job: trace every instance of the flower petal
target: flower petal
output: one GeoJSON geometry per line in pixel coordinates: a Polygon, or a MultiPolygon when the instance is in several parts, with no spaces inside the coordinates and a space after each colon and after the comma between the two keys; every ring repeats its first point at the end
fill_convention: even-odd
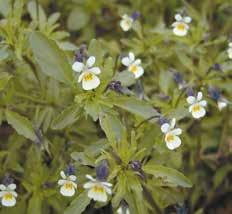
{"type": "Polygon", "coordinates": [[[133,64],[137,66],[141,64],[141,59],[136,59],[133,64]]]}
{"type": "Polygon", "coordinates": [[[94,67],[90,69],[89,70],[89,71],[95,74],[100,74],[101,72],[100,68],[98,67],[94,67]]]}
{"type": "Polygon", "coordinates": [[[67,178],[63,170],[62,172],[61,170],[60,174],[63,179],[66,179],[67,178]]]}
{"type": "Polygon", "coordinates": [[[197,101],[200,101],[201,100],[203,96],[202,92],[198,92],[197,97],[197,101]]]}
{"type": "Polygon", "coordinates": [[[208,106],[207,105],[207,101],[203,100],[199,102],[199,106],[200,105],[204,107],[208,106]]]}
{"type": "Polygon", "coordinates": [[[70,175],[68,178],[72,181],[76,181],[77,177],[74,175],[70,175]]]}
{"type": "Polygon", "coordinates": [[[83,70],[84,66],[84,64],[80,62],[77,61],[73,63],[72,68],[73,70],[77,72],[81,72],[83,70]]]}
{"type": "Polygon", "coordinates": [[[133,62],[135,60],[135,56],[133,52],[129,52],[129,59],[133,62]]]}
{"type": "Polygon", "coordinates": [[[205,108],[201,106],[199,111],[192,111],[192,116],[197,119],[198,119],[205,116],[206,112],[205,108]]]}
{"type": "Polygon", "coordinates": [[[130,61],[129,57],[123,57],[121,62],[122,62],[123,65],[128,66],[131,64],[131,59],[130,61]]]}
{"type": "Polygon", "coordinates": [[[70,197],[74,195],[75,193],[75,188],[67,188],[64,186],[63,185],[60,189],[60,193],[64,196],[70,197]]]}
{"type": "Polygon", "coordinates": [[[0,184],[0,190],[6,190],[6,186],[2,184],[0,184]]]}
{"type": "Polygon", "coordinates": [[[137,69],[137,71],[132,73],[135,75],[135,79],[137,79],[141,77],[144,73],[144,69],[140,66],[138,66],[137,69]]]}
{"type": "Polygon", "coordinates": [[[187,101],[189,104],[193,104],[196,100],[197,99],[193,96],[189,96],[187,97],[187,101]]]}
{"type": "Polygon", "coordinates": [[[86,177],[87,178],[92,181],[96,181],[96,179],[95,179],[90,175],[87,174],[86,177]]]}
{"type": "Polygon", "coordinates": [[[16,188],[16,184],[12,184],[14,183],[10,184],[6,187],[11,190],[15,190],[16,188]]]}
{"type": "Polygon", "coordinates": [[[88,192],[88,197],[93,199],[94,201],[105,202],[107,201],[107,195],[105,191],[103,192],[98,192],[94,191],[93,187],[92,190],[91,188],[88,192]]]}
{"type": "Polygon", "coordinates": [[[177,148],[181,145],[181,140],[178,136],[174,136],[174,140],[172,141],[166,142],[166,146],[171,150],[173,150],[177,148]]]}
{"type": "Polygon", "coordinates": [[[192,20],[192,18],[188,16],[184,17],[184,22],[186,23],[190,23],[192,20]]]}
{"type": "Polygon", "coordinates": [[[186,36],[188,32],[187,28],[181,29],[181,30],[176,27],[173,29],[173,33],[177,36],[186,36]]]}
{"type": "Polygon", "coordinates": [[[170,128],[170,124],[166,123],[165,123],[161,126],[161,130],[163,133],[167,133],[168,132],[170,128]]]}
{"type": "Polygon", "coordinates": [[[178,128],[171,130],[169,133],[173,135],[181,135],[182,133],[182,129],[178,128]]]}
{"type": "Polygon", "coordinates": [[[180,14],[176,14],[175,17],[176,22],[177,21],[181,21],[182,20],[182,16],[180,14]]]}
{"type": "Polygon", "coordinates": [[[125,30],[125,32],[130,30],[132,26],[133,22],[133,19],[127,16],[128,17],[123,16],[123,18],[120,22],[120,27],[121,27],[124,32],[125,30]]]}
{"type": "Polygon", "coordinates": [[[2,205],[6,207],[11,207],[15,206],[16,202],[16,200],[13,196],[11,199],[5,198],[3,195],[1,202],[2,205]]]}
{"type": "Polygon", "coordinates": [[[84,189],[89,189],[93,187],[94,185],[95,187],[95,183],[91,181],[90,182],[86,182],[83,186],[84,189]]]}
{"type": "Polygon", "coordinates": [[[96,75],[92,74],[92,79],[90,80],[85,80],[83,76],[82,82],[82,86],[84,90],[91,90],[97,88],[100,84],[100,80],[96,75]]]}
{"type": "Polygon", "coordinates": [[[171,120],[170,129],[173,129],[174,128],[176,123],[176,119],[174,118],[171,120]]]}
{"type": "Polygon", "coordinates": [[[95,61],[96,60],[94,56],[90,56],[87,61],[86,64],[88,68],[92,67],[94,65],[95,61]]]}

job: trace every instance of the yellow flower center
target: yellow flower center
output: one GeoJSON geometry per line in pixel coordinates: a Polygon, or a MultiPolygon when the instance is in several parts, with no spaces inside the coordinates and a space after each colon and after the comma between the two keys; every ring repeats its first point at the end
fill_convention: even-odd
{"type": "Polygon", "coordinates": [[[85,74],[83,78],[85,81],[89,81],[93,79],[93,74],[92,73],[89,73],[85,74]]]}
{"type": "Polygon", "coordinates": [[[138,67],[135,65],[131,65],[129,68],[129,69],[132,73],[136,73],[138,71],[138,67]]]}
{"type": "Polygon", "coordinates": [[[14,197],[12,193],[7,193],[2,197],[6,200],[12,200],[14,197]]]}
{"type": "Polygon", "coordinates": [[[174,140],[174,136],[171,134],[167,134],[166,139],[166,141],[170,142],[174,140]]]}
{"type": "Polygon", "coordinates": [[[176,27],[178,28],[176,29],[183,31],[181,30],[185,30],[186,26],[184,23],[179,23],[176,27]]]}
{"type": "Polygon", "coordinates": [[[73,185],[72,182],[66,182],[64,185],[65,189],[70,189],[68,190],[73,189],[73,185]]]}
{"type": "Polygon", "coordinates": [[[201,108],[202,107],[198,104],[196,105],[194,105],[192,109],[193,112],[199,112],[201,108]]]}
{"type": "Polygon", "coordinates": [[[93,191],[97,193],[104,193],[105,191],[104,187],[101,185],[96,185],[93,187],[93,191]]]}

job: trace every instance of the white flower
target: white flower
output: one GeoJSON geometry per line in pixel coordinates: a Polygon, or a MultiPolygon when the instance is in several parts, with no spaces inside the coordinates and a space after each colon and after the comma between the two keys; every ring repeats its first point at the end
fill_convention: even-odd
{"type": "Polygon", "coordinates": [[[126,14],[125,13],[122,17],[121,21],[120,22],[120,27],[121,27],[123,31],[128,31],[130,30],[132,26],[134,21],[132,17],[131,17],[126,14]]]}
{"type": "Polygon", "coordinates": [[[190,105],[189,108],[189,112],[192,113],[192,116],[197,119],[198,119],[205,116],[206,112],[205,107],[207,106],[207,102],[204,100],[202,100],[203,95],[202,92],[198,92],[197,97],[191,96],[190,95],[187,99],[187,101],[190,105]]]}
{"type": "Polygon", "coordinates": [[[100,80],[96,75],[100,74],[101,72],[100,68],[98,67],[93,67],[93,66],[95,62],[95,58],[94,56],[90,56],[87,61],[86,64],[86,66],[84,63],[76,61],[72,66],[72,69],[77,72],[80,73],[81,73],[79,77],[78,82],[82,82],[82,86],[84,90],[91,90],[97,88],[100,84],[100,80]]]}
{"type": "Polygon", "coordinates": [[[226,107],[227,107],[228,103],[228,102],[229,101],[224,98],[220,98],[217,102],[218,107],[219,111],[220,111],[226,107]]]}
{"type": "Polygon", "coordinates": [[[75,193],[75,189],[77,188],[77,184],[75,183],[76,179],[76,177],[77,176],[73,175],[66,176],[63,170],[62,172],[61,170],[60,174],[62,178],[58,181],[58,185],[60,185],[61,186],[60,191],[60,192],[63,196],[67,196],[70,197],[74,195],[75,193]]]}
{"type": "Polygon", "coordinates": [[[143,75],[144,71],[143,67],[141,65],[140,67],[141,61],[140,59],[135,59],[135,57],[133,53],[131,51],[128,56],[129,57],[123,57],[122,60],[122,64],[128,67],[128,70],[133,73],[136,79],[137,79],[143,75]]]}
{"type": "Polygon", "coordinates": [[[228,44],[229,48],[227,50],[228,56],[231,60],[232,58],[232,42],[231,42],[228,44]]]}
{"type": "Polygon", "coordinates": [[[176,14],[175,16],[175,20],[176,20],[172,25],[173,29],[173,33],[178,36],[186,36],[188,32],[189,28],[188,24],[190,23],[192,19],[191,18],[187,16],[183,17],[179,14],[176,14]]]}
{"type": "Polygon", "coordinates": [[[7,207],[11,207],[15,206],[16,202],[17,192],[16,194],[15,188],[16,190],[16,185],[12,183],[7,186],[6,186],[2,184],[0,186],[0,193],[1,203],[2,205],[7,207]]]}
{"type": "Polygon", "coordinates": [[[112,185],[111,183],[99,181],[95,179],[91,176],[90,175],[86,175],[86,176],[90,181],[86,183],[85,183],[83,187],[86,189],[88,189],[88,197],[94,200],[94,201],[105,202],[107,201],[107,194],[111,195],[112,193],[111,189],[112,185]]]}
{"type": "Polygon", "coordinates": [[[117,209],[117,214],[130,214],[129,208],[127,207],[125,208],[121,206],[117,209]]]}
{"type": "Polygon", "coordinates": [[[174,117],[169,125],[169,123],[165,123],[161,126],[161,130],[164,134],[165,132],[165,138],[166,146],[171,150],[173,150],[177,148],[181,145],[181,140],[178,135],[181,135],[182,131],[180,128],[174,128],[176,123],[176,119],[174,117]]]}

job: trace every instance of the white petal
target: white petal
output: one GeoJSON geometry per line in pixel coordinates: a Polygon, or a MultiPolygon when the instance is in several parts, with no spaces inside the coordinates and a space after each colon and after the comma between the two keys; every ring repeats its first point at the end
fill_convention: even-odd
{"type": "Polygon", "coordinates": [[[10,184],[6,187],[11,190],[15,190],[16,188],[16,184],[12,184],[14,183],[10,184]]]}
{"type": "Polygon", "coordinates": [[[92,67],[94,65],[95,61],[95,57],[94,56],[90,56],[87,61],[86,64],[88,68],[92,67]]]}
{"type": "Polygon", "coordinates": [[[180,14],[176,14],[175,17],[176,22],[177,21],[181,21],[182,20],[182,16],[180,14]]]}
{"type": "Polygon", "coordinates": [[[92,181],[96,181],[96,179],[95,179],[90,175],[87,174],[86,177],[87,178],[92,181]]]}
{"type": "Polygon", "coordinates": [[[15,206],[16,202],[16,200],[13,196],[12,199],[6,199],[4,196],[1,201],[2,205],[6,207],[11,207],[15,206]]]}
{"type": "Polygon", "coordinates": [[[16,197],[18,196],[18,195],[15,191],[11,191],[11,192],[15,198],[16,197]]]}
{"type": "Polygon", "coordinates": [[[171,150],[173,150],[177,148],[181,145],[181,139],[177,136],[175,136],[173,141],[169,142],[166,142],[166,146],[171,150]]]}
{"type": "Polygon", "coordinates": [[[202,92],[198,92],[197,97],[197,101],[200,101],[201,100],[203,96],[202,92]]]}
{"type": "Polygon", "coordinates": [[[85,80],[83,76],[82,82],[82,86],[84,90],[91,90],[97,88],[100,84],[100,80],[97,76],[93,74],[92,77],[92,79],[90,80],[85,80]]]}
{"type": "Polygon", "coordinates": [[[61,179],[59,180],[58,181],[58,185],[64,185],[67,181],[68,180],[61,179]]]}
{"type": "Polygon", "coordinates": [[[141,59],[136,59],[133,64],[138,66],[139,65],[141,64],[141,59]]]}
{"type": "Polygon", "coordinates": [[[188,30],[187,29],[179,30],[176,26],[173,30],[173,33],[178,36],[186,36],[188,32],[188,30]]]}
{"type": "Polygon", "coordinates": [[[204,107],[208,106],[207,105],[207,101],[203,100],[199,102],[200,105],[204,107]]]}
{"type": "Polygon", "coordinates": [[[72,181],[76,181],[77,177],[74,175],[70,175],[68,178],[72,181]]]}
{"type": "Polygon", "coordinates": [[[95,192],[93,188],[89,190],[88,193],[88,197],[93,199],[94,201],[105,202],[107,201],[107,196],[106,192],[101,192],[103,193],[97,192],[95,192]]]}
{"type": "Polygon", "coordinates": [[[123,214],[122,206],[121,208],[120,206],[117,210],[117,214],[123,214]]]}
{"type": "Polygon", "coordinates": [[[227,45],[230,47],[232,47],[232,42],[231,42],[227,45]]]}
{"type": "Polygon", "coordinates": [[[78,79],[78,82],[81,82],[83,78],[86,73],[87,72],[82,72],[84,73],[81,73],[78,79]]]}
{"type": "Polygon", "coordinates": [[[0,184],[0,190],[6,190],[6,186],[2,184],[0,184]]]}
{"type": "Polygon", "coordinates": [[[89,70],[89,71],[95,74],[100,74],[101,72],[100,68],[98,67],[94,67],[90,69],[89,70]]]}
{"type": "Polygon", "coordinates": [[[190,23],[192,21],[191,17],[186,16],[185,18],[184,16],[184,22],[186,23],[190,23]]]}
{"type": "Polygon", "coordinates": [[[88,189],[93,188],[91,187],[95,186],[95,183],[91,181],[90,182],[86,182],[83,186],[83,188],[88,189]]]}
{"type": "Polygon", "coordinates": [[[105,187],[106,192],[110,195],[112,194],[112,192],[111,188],[107,187],[105,187]]]}
{"type": "Polygon", "coordinates": [[[67,188],[64,186],[63,185],[60,189],[60,193],[64,196],[70,197],[74,195],[75,193],[75,188],[67,188]]]}
{"type": "Polygon", "coordinates": [[[67,178],[63,170],[62,172],[61,170],[60,174],[63,179],[66,179],[67,178]]]}
{"type": "Polygon", "coordinates": [[[170,129],[173,129],[174,128],[176,123],[176,119],[174,118],[173,118],[170,125],[170,129]]]}
{"type": "Polygon", "coordinates": [[[171,130],[169,133],[173,135],[181,135],[182,133],[182,129],[178,128],[171,130]]]}
{"type": "Polygon", "coordinates": [[[202,106],[199,111],[192,111],[192,116],[197,119],[198,119],[205,116],[206,112],[204,108],[202,106]]]}
{"type": "Polygon", "coordinates": [[[123,65],[128,66],[131,64],[131,59],[130,61],[129,57],[123,57],[121,62],[122,62],[123,65]]]}
{"type": "Polygon", "coordinates": [[[219,101],[218,101],[217,105],[218,103],[218,107],[220,111],[227,106],[227,102],[219,101]]]}
{"type": "Polygon", "coordinates": [[[161,130],[163,133],[167,133],[169,131],[170,127],[171,126],[167,123],[165,123],[161,126],[161,130]]]}
{"type": "Polygon", "coordinates": [[[101,182],[104,186],[108,187],[112,187],[113,185],[111,183],[107,182],[101,182]]]}
{"type": "Polygon", "coordinates": [[[133,62],[135,60],[135,56],[133,52],[129,52],[129,59],[133,62]]]}
{"type": "Polygon", "coordinates": [[[84,64],[80,62],[77,61],[73,63],[72,68],[73,70],[77,72],[81,72],[83,70],[84,66],[84,64]]]}
{"type": "Polygon", "coordinates": [[[144,69],[140,66],[139,67],[138,65],[137,70],[138,71],[134,72],[135,78],[136,79],[140,78],[144,73],[144,69]]]}
{"type": "Polygon", "coordinates": [[[124,32],[125,30],[125,32],[130,30],[132,26],[133,22],[133,20],[128,18],[121,20],[120,23],[120,27],[121,27],[124,32]]]}
{"type": "Polygon", "coordinates": [[[188,98],[187,96],[187,101],[189,104],[193,104],[196,100],[197,99],[193,96],[189,96],[188,98]]]}

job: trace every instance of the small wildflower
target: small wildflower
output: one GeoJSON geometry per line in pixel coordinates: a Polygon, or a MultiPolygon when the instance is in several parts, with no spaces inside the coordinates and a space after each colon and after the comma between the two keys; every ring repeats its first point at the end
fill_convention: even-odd
{"type": "Polygon", "coordinates": [[[90,175],[86,175],[86,179],[87,177],[90,181],[86,183],[85,183],[83,187],[86,189],[88,189],[88,197],[94,200],[94,201],[105,202],[107,201],[107,194],[111,195],[112,193],[111,189],[112,185],[111,183],[106,182],[95,179],[91,176],[90,175]]]}
{"type": "Polygon", "coordinates": [[[16,188],[16,184],[12,183],[11,184],[4,186],[6,185],[0,184],[0,194],[1,202],[2,206],[11,207],[15,206],[16,202],[16,200],[17,194],[15,190],[16,188]]]}
{"type": "Polygon", "coordinates": [[[207,102],[204,100],[202,100],[203,96],[202,92],[198,92],[197,97],[192,96],[188,96],[187,98],[187,102],[190,104],[189,108],[189,112],[192,113],[192,116],[197,119],[198,119],[205,116],[206,112],[205,107],[207,106],[207,102]]]}
{"type": "Polygon", "coordinates": [[[228,45],[229,48],[227,50],[228,56],[231,60],[232,58],[232,43],[231,41],[228,45]]]}
{"type": "Polygon", "coordinates": [[[181,140],[178,135],[181,135],[182,131],[180,128],[175,128],[176,120],[174,117],[169,125],[169,123],[165,123],[161,126],[161,130],[164,134],[165,132],[165,138],[166,146],[169,148],[167,149],[173,150],[177,148],[181,145],[181,140]]]}
{"type": "Polygon", "coordinates": [[[134,74],[135,78],[136,79],[140,78],[143,75],[144,71],[143,67],[141,65],[140,67],[141,61],[140,59],[135,59],[135,57],[133,53],[131,51],[128,56],[129,57],[123,57],[122,60],[122,64],[128,67],[128,70],[134,74]]]}
{"type": "Polygon", "coordinates": [[[79,77],[78,82],[82,82],[82,86],[84,90],[91,90],[97,88],[100,84],[100,80],[96,75],[100,74],[101,72],[100,68],[98,67],[93,67],[93,66],[95,62],[95,57],[93,56],[91,56],[87,59],[86,64],[85,64],[81,62],[77,61],[72,65],[72,69],[77,72],[80,73],[81,73],[79,77]]]}
{"type": "Polygon", "coordinates": [[[122,17],[121,21],[120,22],[120,27],[121,27],[124,32],[125,30],[125,32],[130,30],[132,27],[134,21],[132,17],[127,15],[128,14],[124,14],[122,17]]]}
{"type": "Polygon", "coordinates": [[[217,88],[213,87],[210,87],[208,90],[209,95],[212,99],[216,101],[219,111],[220,111],[225,108],[228,104],[228,100],[227,100],[224,98],[222,96],[220,92],[217,88]]]}
{"type": "Polygon", "coordinates": [[[77,184],[75,183],[76,179],[76,176],[74,175],[65,175],[64,171],[61,171],[60,174],[62,178],[58,181],[58,185],[60,185],[61,186],[60,191],[60,192],[63,196],[67,196],[70,197],[74,195],[75,193],[76,188],[77,190],[77,184]]]}
{"type": "Polygon", "coordinates": [[[217,102],[218,107],[219,111],[223,110],[226,106],[227,108],[228,103],[228,102],[229,101],[224,98],[220,98],[217,102]]]}
{"type": "Polygon", "coordinates": [[[178,36],[186,36],[188,32],[189,28],[188,24],[190,23],[192,19],[191,18],[187,16],[183,17],[179,14],[176,14],[175,16],[175,20],[176,20],[172,25],[173,29],[173,33],[178,36]]]}

